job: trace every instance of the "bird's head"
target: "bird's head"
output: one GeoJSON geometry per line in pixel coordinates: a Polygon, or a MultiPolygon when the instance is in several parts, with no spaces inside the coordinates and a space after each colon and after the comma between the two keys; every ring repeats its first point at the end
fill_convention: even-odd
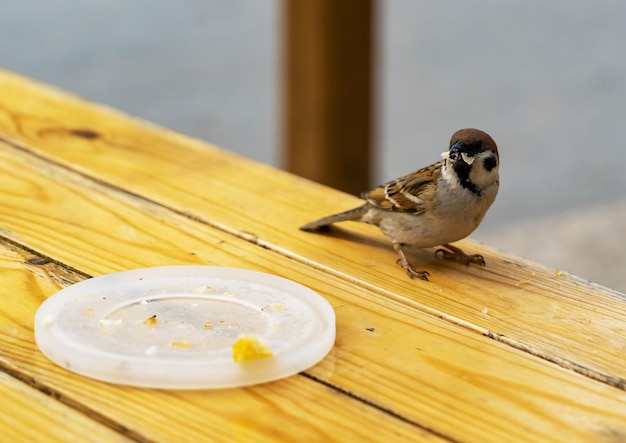
{"type": "Polygon", "coordinates": [[[473,192],[478,192],[498,181],[499,173],[499,156],[496,142],[486,133],[477,129],[468,128],[456,131],[451,137],[449,150],[442,153],[447,168],[450,167],[457,175],[461,185],[469,189],[473,192]]]}

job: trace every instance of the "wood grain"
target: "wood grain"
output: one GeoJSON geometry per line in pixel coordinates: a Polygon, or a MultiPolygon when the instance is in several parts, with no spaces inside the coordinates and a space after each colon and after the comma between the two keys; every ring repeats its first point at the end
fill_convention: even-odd
{"type": "Polygon", "coordinates": [[[79,403],[138,434],[156,439],[189,429],[189,440],[212,434],[221,439],[234,435],[264,439],[332,439],[339,441],[368,437],[373,432],[383,440],[399,438],[419,440],[425,435],[463,441],[528,441],[528,425],[541,441],[609,441],[606,435],[626,435],[626,400],[621,390],[585,378],[448,321],[426,313],[399,295],[384,297],[380,291],[334,273],[326,272],[199,221],[42,159],[21,148],[0,144],[0,222],[4,237],[51,260],[49,264],[37,265],[41,258],[30,259],[24,249],[5,246],[3,276],[3,306],[0,314],[1,360],[61,395],[79,403]],[[39,303],[59,286],[83,277],[75,271],[92,275],[135,267],[183,263],[201,263],[237,266],[271,272],[300,282],[323,294],[336,310],[338,326],[337,344],[326,359],[303,375],[252,388],[211,392],[171,392],[123,388],[87,380],[56,367],[38,353],[32,339],[32,318],[39,303]]]}
{"type": "MultiPolygon", "coordinates": [[[[368,438],[372,423],[376,423],[376,433],[383,441],[440,441],[439,437],[414,425],[304,376],[296,376],[276,382],[248,388],[208,391],[169,391],[110,385],[76,375],[56,366],[39,352],[34,342],[33,325],[35,312],[41,301],[65,285],[81,281],[84,277],[55,263],[6,243],[0,242],[0,272],[4,278],[0,296],[5,300],[0,311],[0,367],[20,374],[25,380],[32,379],[34,384],[61,401],[54,403],[51,397],[46,397],[46,408],[52,407],[42,415],[54,415],[56,410],[69,409],[65,404],[92,417],[91,427],[96,427],[95,420],[102,421],[135,440],[193,442],[210,440],[218,442],[251,441],[362,441],[368,438]]],[[[13,432],[24,437],[35,432],[29,429],[45,420],[29,410],[16,407],[13,432]]],[[[54,430],[39,430],[42,436],[64,431],[54,426],[54,430]]],[[[33,389],[22,385],[21,390],[33,389]]]]}
{"type": "Polygon", "coordinates": [[[5,373],[0,371],[0,396],[2,400],[0,407],[0,427],[2,434],[2,440],[6,442],[67,442],[71,441],[90,442],[128,442],[132,440],[96,421],[84,414],[62,403],[5,373]]]}
{"type": "Polygon", "coordinates": [[[163,129],[134,120],[101,106],[96,106],[4,71],[0,75],[0,131],[24,149],[77,171],[133,193],[239,237],[279,252],[298,261],[341,277],[419,310],[437,316],[621,389],[626,385],[625,327],[626,299],[624,295],[506,254],[468,240],[459,244],[469,252],[484,254],[488,268],[480,269],[435,261],[431,253],[415,252],[414,256],[432,275],[431,282],[409,281],[395,263],[396,255],[377,231],[365,226],[347,224],[328,236],[299,232],[297,227],[313,218],[358,205],[358,199],[259,164],[163,129]]]}

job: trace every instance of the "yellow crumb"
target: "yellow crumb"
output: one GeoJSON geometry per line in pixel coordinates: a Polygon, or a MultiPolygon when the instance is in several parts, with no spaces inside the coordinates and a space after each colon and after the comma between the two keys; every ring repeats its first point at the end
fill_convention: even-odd
{"type": "Polygon", "coordinates": [[[177,341],[172,341],[170,344],[171,347],[184,348],[188,348],[192,345],[191,344],[189,341],[185,340],[175,340],[177,341]]]}
{"type": "Polygon", "coordinates": [[[231,346],[234,362],[241,362],[272,357],[273,353],[272,349],[266,344],[262,343],[257,337],[249,336],[242,336],[231,346]]]}
{"type": "Polygon", "coordinates": [[[209,285],[204,285],[194,289],[194,291],[192,292],[199,293],[207,293],[212,291],[214,289],[209,285]]]}
{"type": "Polygon", "coordinates": [[[527,286],[532,282],[529,280],[521,280],[517,282],[517,286],[522,288],[527,286]]]}
{"type": "Polygon", "coordinates": [[[556,268],[554,272],[554,278],[557,279],[564,278],[565,276],[563,272],[560,269],[556,268]]]}
{"type": "Polygon", "coordinates": [[[209,321],[205,321],[203,324],[203,326],[205,329],[209,329],[213,327],[212,322],[209,321]]]}
{"type": "Polygon", "coordinates": [[[157,324],[157,315],[155,314],[143,321],[143,325],[149,327],[151,327],[157,324]]]}

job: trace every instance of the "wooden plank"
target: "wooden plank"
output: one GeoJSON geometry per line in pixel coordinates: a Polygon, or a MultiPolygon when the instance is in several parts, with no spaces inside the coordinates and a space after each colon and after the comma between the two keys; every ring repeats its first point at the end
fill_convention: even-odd
{"type": "Polygon", "coordinates": [[[64,404],[24,383],[17,380],[4,372],[0,371],[0,397],[2,401],[0,405],[0,428],[3,442],[76,442],[128,442],[132,440],[64,404]]]}
{"type": "Polygon", "coordinates": [[[68,278],[67,272],[49,281],[59,265],[30,266],[27,256],[6,260],[16,271],[1,270],[7,293],[0,294],[7,301],[0,311],[1,358],[53,390],[84,403],[135,432],[153,438],[191,427],[190,440],[203,435],[238,435],[263,438],[334,439],[368,438],[374,430],[382,441],[400,432],[405,440],[414,437],[421,427],[449,439],[464,441],[528,441],[529,426],[540,441],[600,441],[608,435],[626,436],[626,400],[622,391],[585,378],[424,312],[396,297],[382,297],[381,293],[312,267],[169,210],[37,158],[25,151],[5,145],[0,150],[0,222],[5,237],[89,274],[158,264],[202,263],[238,266],[270,272],[301,282],[324,295],[336,310],[338,325],[337,344],[326,359],[307,372],[309,378],[300,376],[253,388],[215,392],[177,393],[116,387],[78,377],[54,366],[38,353],[32,340],[32,319],[41,299],[55,291],[48,285],[68,278]],[[24,279],[34,280],[37,284],[24,284],[24,279]]]}
{"type": "MultiPolygon", "coordinates": [[[[56,416],[60,407],[53,402],[55,398],[97,417],[135,440],[189,442],[208,441],[221,442],[330,441],[363,441],[371,437],[372,423],[376,426],[376,438],[382,441],[443,441],[436,435],[393,415],[350,397],[304,376],[295,376],[276,382],[248,388],[207,391],[172,391],[134,388],[103,383],[76,375],[53,364],[38,351],[33,336],[34,315],[41,301],[65,285],[81,281],[84,277],[42,257],[0,241],[0,272],[2,276],[0,318],[0,373],[3,367],[16,372],[50,392],[50,396],[39,396],[42,406],[34,409],[11,406],[12,421],[19,422],[16,433],[24,432],[29,427],[36,427],[56,416]]],[[[33,431],[33,435],[49,436],[71,434],[60,425],[49,422],[49,427],[33,431]]],[[[14,396],[22,403],[29,402],[28,392],[15,392],[14,396]]],[[[70,418],[78,414],[65,407],[70,418]]],[[[2,423],[2,411],[9,411],[0,407],[0,427],[2,423]]],[[[105,434],[94,432],[94,438],[105,434]]],[[[96,441],[116,441],[102,438],[96,441]]],[[[76,232],[81,236],[90,234],[76,232]]],[[[4,401],[5,408],[11,404],[4,401]]]]}
{"type": "Polygon", "coordinates": [[[372,154],[373,112],[373,93],[374,11],[373,0],[321,0],[311,1],[285,0],[283,22],[283,63],[284,67],[283,112],[283,150],[287,169],[297,174],[357,195],[369,187],[370,159],[372,154]]]}
{"type": "Polygon", "coordinates": [[[163,129],[140,122],[101,106],[96,106],[7,72],[0,72],[0,131],[19,143],[27,150],[186,214],[205,223],[339,276],[356,281],[360,285],[415,309],[419,309],[623,389],[626,378],[623,319],[626,315],[626,304],[624,295],[494,250],[467,240],[459,243],[466,251],[484,254],[488,268],[480,269],[436,261],[431,254],[417,251],[412,255],[432,274],[431,282],[409,281],[395,263],[396,255],[377,231],[368,226],[347,225],[331,237],[300,232],[297,227],[314,218],[358,204],[358,199],[259,164],[163,129]]]}

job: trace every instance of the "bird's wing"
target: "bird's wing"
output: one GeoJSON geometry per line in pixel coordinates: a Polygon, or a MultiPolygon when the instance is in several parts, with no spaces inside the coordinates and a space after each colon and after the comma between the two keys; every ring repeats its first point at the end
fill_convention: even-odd
{"type": "Polygon", "coordinates": [[[439,162],[381,185],[369,191],[362,193],[361,197],[375,207],[386,210],[411,213],[416,214],[420,214],[426,211],[434,201],[436,188],[435,184],[441,173],[441,162],[439,162]]]}

